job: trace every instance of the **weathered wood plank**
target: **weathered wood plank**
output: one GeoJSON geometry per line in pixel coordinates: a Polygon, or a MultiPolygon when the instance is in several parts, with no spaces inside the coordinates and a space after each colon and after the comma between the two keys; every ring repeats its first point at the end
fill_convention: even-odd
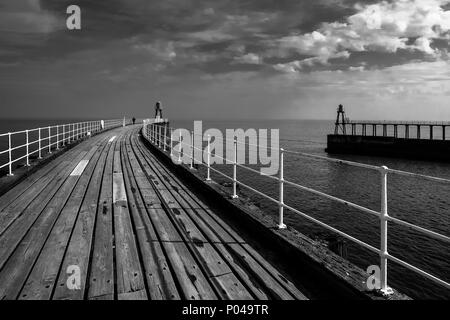
{"type": "Polygon", "coordinates": [[[126,140],[125,148],[127,152],[122,151],[122,161],[124,169],[124,177],[128,195],[129,206],[132,216],[145,271],[146,280],[148,285],[149,295],[152,300],[160,300],[181,299],[178,291],[167,261],[158,239],[155,231],[146,211],[141,192],[149,193],[154,192],[153,189],[140,190],[137,185],[135,179],[137,177],[132,175],[140,170],[134,166],[133,170],[128,159],[129,141],[126,140]]]}
{"type": "MultiPolygon", "coordinates": [[[[0,273],[0,296],[6,299],[16,299],[33,265],[53,226],[63,209],[72,192],[77,184],[80,176],[75,176],[69,175],[55,195],[39,216],[35,221],[31,229],[27,233],[6,263],[0,273]]],[[[86,155],[83,159],[91,159],[97,149],[94,146],[86,155]]]]}
{"type": "MultiPolygon", "coordinates": [[[[50,174],[52,174],[55,170],[62,162],[67,160],[71,158],[77,152],[72,149],[64,153],[35,172],[26,178],[17,185],[15,186],[0,197],[0,213],[7,207],[15,200],[18,198],[32,186],[41,179],[46,178],[50,174]]],[[[23,197],[26,198],[30,197],[23,197]]]]}
{"type": "Polygon", "coordinates": [[[0,269],[4,267],[5,262],[23,238],[28,230],[39,216],[46,206],[57,192],[75,166],[77,162],[85,156],[85,152],[81,152],[75,159],[74,161],[67,163],[66,170],[59,173],[57,177],[47,185],[37,198],[34,199],[32,203],[28,206],[24,212],[0,237],[0,269]]]}
{"type": "Polygon", "coordinates": [[[113,201],[115,241],[117,291],[119,299],[131,296],[130,293],[137,292],[142,292],[136,297],[147,298],[145,291],[143,276],[136,245],[134,238],[134,233],[132,228],[124,179],[122,169],[120,145],[118,142],[114,156],[113,177],[113,201]]]}
{"type": "Polygon", "coordinates": [[[62,174],[64,174],[67,169],[67,165],[72,161],[70,160],[64,161],[45,177],[37,182],[32,186],[25,191],[22,195],[18,197],[0,213],[0,235],[4,233],[5,231],[24,211],[41,193],[45,192],[45,187],[54,180],[62,174]]]}
{"type": "MultiPolygon", "coordinates": [[[[57,174],[59,172],[66,169],[64,165],[65,161],[69,161],[74,158],[83,146],[78,146],[69,150],[49,163],[39,170],[35,172],[6,193],[0,197],[0,235],[5,228],[5,222],[4,222],[8,215],[15,214],[20,214],[26,207],[38,194],[35,190],[42,190],[57,174]]],[[[102,138],[98,136],[84,143],[89,145],[97,142],[102,138]]]]}
{"type": "Polygon", "coordinates": [[[113,240],[112,193],[113,181],[112,183],[114,152],[117,139],[110,143],[113,144],[109,150],[104,171],[95,226],[94,245],[90,269],[88,291],[88,299],[93,299],[101,296],[110,297],[114,297],[114,276],[113,255],[114,257],[113,240]]]}
{"type": "MultiPolygon", "coordinates": [[[[269,286],[272,296],[282,299],[289,299],[293,297],[300,299],[306,298],[297,288],[274,268],[253,249],[247,244],[239,245],[234,242],[245,243],[240,237],[236,239],[227,234],[224,228],[216,224],[213,219],[208,219],[206,224],[201,224],[202,230],[212,236],[211,232],[212,230],[225,239],[212,238],[214,244],[215,240],[222,241],[231,241],[233,244],[232,248],[228,246],[228,250],[236,251],[231,255],[227,252],[221,252],[227,257],[229,262],[237,262],[233,264],[236,269],[238,263],[251,269],[251,273],[258,278],[260,283],[268,282],[272,285],[269,286]],[[235,261],[231,256],[242,258],[240,262],[235,261]]],[[[207,212],[195,209],[199,207],[206,207],[193,193],[181,192],[185,187],[174,174],[161,165],[151,153],[143,148],[140,148],[148,160],[148,164],[153,170],[154,175],[164,174],[166,177],[164,181],[171,184],[172,189],[178,189],[178,194],[182,196],[190,205],[194,201],[199,204],[193,206],[193,210],[187,210],[192,216],[195,212],[196,217],[194,219],[197,223],[213,214],[216,219],[220,219],[209,210],[207,212]],[[189,201],[186,197],[192,198],[189,201]]],[[[248,279],[246,282],[252,290],[254,294],[260,293],[261,287],[255,287],[250,284],[248,279]]],[[[229,225],[226,225],[226,230],[230,231],[229,225]]],[[[225,222],[221,221],[224,226],[225,222]]]]}
{"type": "Polygon", "coordinates": [[[78,218],[76,222],[66,251],[53,295],[52,299],[75,299],[79,300],[84,298],[87,294],[88,280],[88,270],[95,224],[96,214],[99,207],[98,201],[100,193],[107,156],[112,145],[108,142],[100,157],[97,167],[87,188],[87,192],[79,213],[78,218]],[[67,268],[72,265],[80,267],[81,279],[80,290],[71,290],[67,287],[66,282],[68,275],[66,272],[67,268]]]}
{"type": "MultiPolygon", "coordinates": [[[[58,274],[71,233],[79,214],[89,195],[93,190],[89,188],[89,183],[94,180],[96,176],[103,171],[102,157],[106,144],[98,147],[96,153],[85,170],[71,196],[60,215],[33,268],[31,273],[20,294],[18,299],[45,300],[50,299],[58,274]]],[[[65,273],[66,269],[61,271],[65,273]]]]}
{"type": "MultiPolygon", "coordinates": [[[[203,235],[183,209],[178,205],[179,208],[166,209],[174,224],[177,228],[183,239],[190,247],[202,267],[216,288],[216,290],[221,297],[225,299],[252,299],[253,297],[234,274],[228,265],[203,235]]],[[[163,183],[172,183],[168,175],[163,181],[163,183]]],[[[158,193],[169,192],[168,190],[162,189],[158,189],[158,193]]],[[[159,176],[160,171],[153,171],[153,176],[159,176]]],[[[181,198],[175,198],[172,194],[171,198],[177,201],[181,198]]]]}
{"type": "MultiPolygon", "coordinates": [[[[193,257],[172,223],[163,209],[147,208],[149,215],[168,258],[176,276],[179,284],[183,293],[184,298],[189,299],[217,299],[216,295],[193,257]]],[[[144,188],[151,188],[152,186],[149,180],[139,180],[138,183],[139,188],[141,188],[140,182],[144,188]]],[[[137,155],[132,152],[128,156],[135,161],[137,155]]]]}

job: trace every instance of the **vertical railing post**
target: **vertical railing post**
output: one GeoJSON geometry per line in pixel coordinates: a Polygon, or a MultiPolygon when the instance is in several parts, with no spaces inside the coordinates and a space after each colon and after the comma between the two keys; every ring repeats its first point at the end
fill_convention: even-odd
{"type": "Polygon", "coordinates": [[[157,126],[158,134],[158,147],[161,148],[162,132],[161,134],[162,130],[161,125],[159,125],[157,126]]]}
{"type": "Polygon", "coordinates": [[[53,153],[51,151],[51,128],[49,125],[48,130],[48,152],[49,154],[53,153]]]}
{"type": "Polygon", "coordinates": [[[280,152],[279,183],[279,223],[278,228],[280,229],[284,229],[287,227],[284,223],[284,149],[280,148],[280,152]]]}
{"type": "Polygon", "coordinates": [[[29,159],[29,130],[26,130],[26,166],[30,166],[29,159]]]}
{"type": "Polygon", "coordinates": [[[211,181],[210,172],[211,159],[210,150],[211,152],[210,147],[211,139],[210,135],[208,135],[207,144],[207,174],[206,181],[211,181]]]}
{"type": "Polygon", "coordinates": [[[169,128],[170,140],[170,156],[172,160],[173,154],[173,141],[172,136],[173,132],[172,128],[169,128]]]}
{"type": "Polygon", "coordinates": [[[181,142],[182,144],[182,139],[181,130],[179,130],[179,146],[178,159],[178,163],[181,163],[181,158],[182,146],[181,142]]]}
{"type": "Polygon", "coordinates": [[[62,133],[62,147],[66,146],[65,145],[65,138],[66,140],[65,131],[65,124],[63,124],[62,127],[63,132],[62,133]]]}
{"type": "Polygon", "coordinates": [[[9,153],[9,171],[8,176],[13,176],[12,169],[12,147],[11,134],[9,131],[8,136],[8,140],[9,150],[8,155],[9,153]]]}
{"type": "Polygon", "coordinates": [[[381,176],[381,203],[380,226],[381,237],[380,242],[380,288],[382,293],[387,294],[392,294],[392,289],[388,287],[387,282],[387,256],[388,252],[387,235],[387,230],[388,226],[387,223],[388,215],[387,192],[387,177],[388,169],[385,165],[380,168],[381,176]]]}
{"type": "Polygon", "coordinates": [[[38,131],[38,159],[42,159],[41,150],[42,149],[41,144],[41,128],[39,128],[38,131]]]}
{"type": "Polygon", "coordinates": [[[57,125],[56,130],[57,128],[56,141],[57,139],[56,144],[56,150],[59,150],[59,125],[57,125]]]}
{"type": "Polygon", "coordinates": [[[164,153],[166,151],[167,135],[167,122],[164,126],[164,136],[163,145],[163,149],[164,153]]]}
{"type": "Polygon", "coordinates": [[[191,154],[190,169],[194,169],[194,131],[191,131],[191,147],[190,145],[191,154]]]}
{"type": "Polygon", "coordinates": [[[233,173],[233,193],[232,197],[233,199],[238,198],[237,191],[237,141],[238,140],[234,139],[234,154],[233,173]]]}
{"type": "Polygon", "coordinates": [[[154,126],[153,122],[150,126],[150,133],[151,139],[150,139],[152,144],[154,144],[154,126]]]}

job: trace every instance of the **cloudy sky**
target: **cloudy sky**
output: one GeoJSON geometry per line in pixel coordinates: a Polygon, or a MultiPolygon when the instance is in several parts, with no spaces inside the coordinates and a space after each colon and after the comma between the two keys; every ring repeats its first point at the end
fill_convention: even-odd
{"type": "Polygon", "coordinates": [[[115,117],[124,115],[151,116],[155,100],[163,101],[165,115],[173,119],[255,119],[264,118],[287,119],[329,119],[334,117],[336,105],[344,103],[351,118],[388,119],[450,120],[450,0],[407,0],[385,1],[329,0],[168,0],[160,1],[138,0],[0,0],[0,93],[1,117],[80,118],[115,117]],[[71,3],[81,7],[82,31],[69,31],[66,27],[66,9],[71,3]]]}

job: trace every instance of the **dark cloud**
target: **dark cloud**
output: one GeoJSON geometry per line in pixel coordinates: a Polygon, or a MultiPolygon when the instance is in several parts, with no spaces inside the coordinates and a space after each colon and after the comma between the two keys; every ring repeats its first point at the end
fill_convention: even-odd
{"type": "MultiPolygon", "coordinates": [[[[410,63],[439,61],[448,57],[449,42],[444,33],[435,38],[417,25],[412,25],[413,34],[398,31],[395,18],[389,26],[372,29],[366,27],[373,22],[373,17],[367,17],[364,5],[373,4],[395,17],[396,10],[420,9],[415,0],[408,0],[413,5],[404,8],[388,7],[395,2],[344,0],[225,0],[221,1],[201,0],[171,0],[159,1],[137,0],[110,0],[106,1],[88,0],[0,0],[0,94],[7,103],[21,105],[17,112],[28,110],[33,114],[33,100],[40,100],[52,110],[63,104],[75,105],[81,98],[86,112],[94,109],[99,114],[109,110],[104,106],[109,104],[113,110],[120,110],[120,103],[131,100],[134,105],[143,104],[148,97],[166,96],[175,99],[172,92],[178,89],[178,98],[183,101],[197,92],[204,99],[202,90],[205,85],[228,85],[234,75],[238,81],[249,82],[254,81],[265,90],[282,73],[315,77],[315,73],[354,70],[380,70],[410,63]],[[65,28],[66,8],[72,4],[80,5],[82,12],[82,31],[70,31],[65,28]],[[25,89],[30,96],[25,99],[18,93],[25,89]],[[349,19],[359,13],[358,19],[349,19]]],[[[290,104],[297,91],[286,93],[284,85],[277,82],[290,104]]],[[[443,4],[443,10],[450,10],[444,0],[429,0],[443,4]]],[[[307,86],[320,84],[321,78],[302,85],[307,86]]],[[[247,87],[248,92],[258,92],[257,88],[247,87]]],[[[400,23],[413,24],[410,20],[400,23]]],[[[436,22],[444,26],[444,20],[436,22]]]]}

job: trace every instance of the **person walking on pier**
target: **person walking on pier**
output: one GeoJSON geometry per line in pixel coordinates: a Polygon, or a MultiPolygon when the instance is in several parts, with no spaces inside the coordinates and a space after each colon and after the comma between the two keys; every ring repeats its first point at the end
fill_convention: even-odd
{"type": "Polygon", "coordinates": [[[132,118],[133,126],[135,124],[136,118],[134,117],[132,118]]]}

